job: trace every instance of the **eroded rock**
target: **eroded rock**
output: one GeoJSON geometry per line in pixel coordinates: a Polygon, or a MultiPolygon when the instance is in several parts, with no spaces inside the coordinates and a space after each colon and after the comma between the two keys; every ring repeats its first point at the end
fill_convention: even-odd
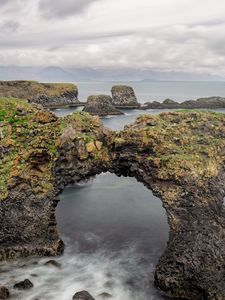
{"type": "Polygon", "coordinates": [[[105,116],[110,115],[123,115],[123,113],[121,112],[112,105],[112,99],[110,96],[106,95],[98,95],[94,96],[89,96],[86,103],[84,108],[83,111],[87,112],[93,115],[105,116]]]}
{"type": "Polygon", "coordinates": [[[115,107],[128,108],[139,108],[140,106],[140,105],[137,100],[135,93],[132,87],[123,85],[115,85],[117,86],[113,86],[111,90],[112,96],[112,103],[115,107]]]}
{"type": "Polygon", "coordinates": [[[106,131],[98,119],[85,113],[75,113],[63,119],[57,118],[50,122],[34,121],[38,111],[26,103],[14,101],[8,102],[0,101],[0,111],[4,111],[3,139],[0,139],[0,148],[3,149],[0,167],[0,261],[28,255],[51,256],[61,254],[63,250],[63,244],[58,233],[55,212],[58,201],[58,196],[66,186],[89,178],[94,175],[109,171],[117,175],[132,176],[142,183],[161,199],[167,214],[170,231],[167,247],[156,268],[155,275],[155,284],[170,296],[187,299],[225,299],[224,265],[225,257],[225,214],[223,200],[225,193],[224,185],[225,181],[225,115],[200,111],[164,113],[160,115],[139,116],[135,123],[128,126],[121,132],[106,131]],[[20,134],[17,133],[17,126],[11,126],[16,123],[21,128],[20,134]],[[17,112],[22,110],[23,114],[18,119],[17,112]],[[74,134],[73,138],[68,138],[68,131],[74,134]]]}

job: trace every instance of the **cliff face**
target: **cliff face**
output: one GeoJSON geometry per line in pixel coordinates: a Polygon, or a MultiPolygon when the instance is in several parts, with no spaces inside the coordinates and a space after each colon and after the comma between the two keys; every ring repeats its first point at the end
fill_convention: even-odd
{"type": "Polygon", "coordinates": [[[195,109],[199,109],[203,108],[204,109],[208,109],[225,108],[225,98],[219,97],[209,97],[207,98],[200,98],[196,100],[188,100],[181,103],[179,103],[175,101],[170,99],[166,99],[161,103],[157,101],[149,102],[145,103],[145,108],[148,109],[195,109]]]}
{"type": "Polygon", "coordinates": [[[27,99],[29,102],[34,103],[40,104],[46,108],[53,108],[71,106],[79,103],[78,98],[78,88],[74,84],[54,83],[40,83],[33,81],[0,81],[0,97],[27,99]]]}
{"type": "Polygon", "coordinates": [[[120,85],[115,85],[117,86],[113,86],[111,90],[112,96],[112,105],[118,108],[139,108],[140,106],[140,105],[137,100],[135,93],[132,87],[128,86],[120,85]]]}
{"type": "Polygon", "coordinates": [[[83,111],[87,112],[93,115],[105,116],[110,115],[123,115],[123,113],[121,112],[112,105],[112,99],[110,96],[106,95],[98,95],[94,96],[89,96],[86,103],[84,108],[83,111]]]}
{"type": "Polygon", "coordinates": [[[167,214],[170,231],[167,247],[156,268],[155,275],[155,284],[170,296],[191,299],[225,299],[224,265],[225,255],[225,213],[223,204],[225,175],[224,161],[225,157],[225,115],[202,112],[181,112],[162,114],[158,116],[140,116],[134,124],[117,133],[104,128],[97,117],[92,117],[85,113],[79,113],[60,119],[50,113],[39,110],[22,101],[2,101],[0,105],[1,130],[0,148],[1,158],[0,171],[1,175],[0,188],[1,193],[0,208],[0,260],[29,255],[57,255],[63,251],[63,243],[58,235],[55,211],[58,199],[57,195],[70,183],[74,183],[100,173],[109,171],[119,175],[132,176],[152,190],[162,201],[167,214]]]}

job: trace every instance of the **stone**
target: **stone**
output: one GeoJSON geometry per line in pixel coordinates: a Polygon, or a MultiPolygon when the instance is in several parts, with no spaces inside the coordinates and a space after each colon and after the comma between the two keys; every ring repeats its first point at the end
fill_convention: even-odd
{"type": "Polygon", "coordinates": [[[10,293],[8,289],[9,288],[3,287],[5,286],[0,286],[0,300],[8,299],[10,295],[10,293]]]}
{"type": "Polygon", "coordinates": [[[0,81],[0,97],[4,98],[5,97],[13,98],[26,99],[31,103],[39,105],[39,107],[36,106],[40,111],[41,107],[47,108],[53,108],[66,107],[75,105],[79,104],[78,97],[78,89],[76,85],[68,83],[40,83],[36,81],[26,81],[20,80],[22,81],[0,81]]]}
{"type": "Polygon", "coordinates": [[[103,116],[112,115],[123,115],[123,113],[121,112],[112,105],[112,100],[110,96],[106,95],[97,95],[95,96],[89,96],[83,110],[85,112],[87,112],[93,115],[103,116]]]}
{"type": "Polygon", "coordinates": [[[108,299],[113,297],[111,294],[104,292],[98,295],[100,299],[108,299]]]}
{"type": "Polygon", "coordinates": [[[15,289],[22,290],[28,290],[32,288],[33,288],[33,284],[29,279],[25,279],[24,281],[19,282],[15,284],[13,288],[15,289]]]}
{"type": "Polygon", "coordinates": [[[156,101],[150,102],[146,102],[144,106],[141,108],[146,109],[210,109],[225,108],[225,98],[221,97],[216,97],[212,97],[204,98],[200,98],[196,100],[188,100],[181,102],[177,102],[173,100],[169,99],[165,99],[162,103],[156,101]]]}
{"type": "Polygon", "coordinates": [[[225,212],[224,208],[225,186],[225,114],[203,111],[184,111],[164,113],[157,115],[140,115],[135,122],[119,132],[111,131],[106,132],[91,115],[84,113],[77,113],[65,118],[59,118],[53,123],[34,122],[33,118],[36,114],[36,110],[26,103],[17,100],[7,101],[1,100],[0,111],[5,111],[7,121],[10,117],[8,136],[0,141],[0,145],[3,149],[0,172],[0,261],[21,257],[36,256],[54,256],[62,254],[64,247],[57,228],[56,209],[59,200],[58,196],[68,184],[75,184],[101,173],[109,171],[119,176],[131,176],[141,182],[160,198],[167,215],[170,231],[166,248],[155,269],[154,281],[157,287],[173,298],[210,300],[215,299],[225,299],[224,263],[225,259],[225,212]],[[21,118],[22,135],[15,135],[11,123],[12,113],[22,106],[27,118],[21,118]],[[58,143],[65,130],[71,126],[77,130],[74,140],[69,140],[66,148],[58,143]],[[85,145],[91,142],[94,153],[90,152],[86,160],[80,159],[77,149],[80,140],[85,145]],[[99,151],[96,146],[98,141],[103,144],[99,151]],[[14,143],[7,144],[6,139],[12,139],[14,143]]]}
{"type": "Polygon", "coordinates": [[[43,264],[46,266],[51,266],[56,268],[61,269],[61,264],[54,260],[50,260],[45,263],[43,264]]]}
{"type": "Polygon", "coordinates": [[[113,86],[111,90],[112,96],[112,103],[115,107],[122,108],[140,108],[140,104],[138,102],[133,88],[129,86],[121,85],[115,85],[117,86],[113,86]]]}
{"type": "Polygon", "coordinates": [[[75,300],[96,300],[88,293],[90,292],[85,291],[81,291],[79,292],[78,292],[74,295],[72,299],[75,300]]]}

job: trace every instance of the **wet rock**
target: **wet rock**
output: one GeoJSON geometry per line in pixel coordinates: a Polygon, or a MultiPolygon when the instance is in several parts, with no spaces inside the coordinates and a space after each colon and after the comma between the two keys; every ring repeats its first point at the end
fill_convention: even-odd
{"type": "Polygon", "coordinates": [[[112,295],[106,292],[104,292],[100,294],[97,296],[101,299],[108,299],[114,297],[112,295]]]}
{"type": "Polygon", "coordinates": [[[9,288],[3,287],[5,286],[0,286],[0,300],[8,299],[10,295],[10,293],[8,289],[9,288]]]}
{"type": "Polygon", "coordinates": [[[75,300],[96,300],[88,293],[90,292],[84,291],[80,291],[82,292],[77,292],[73,297],[72,299],[75,300]]]}
{"type": "Polygon", "coordinates": [[[87,102],[83,110],[84,111],[89,113],[93,115],[105,116],[110,115],[123,115],[123,113],[121,112],[112,105],[112,99],[110,96],[106,95],[97,95],[95,96],[89,96],[87,100],[87,102]]]}
{"type": "Polygon", "coordinates": [[[47,261],[45,264],[44,262],[44,266],[49,266],[54,267],[60,269],[61,269],[61,264],[54,260],[51,260],[47,261]]]}
{"type": "Polygon", "coordinates": [[[111,90],[112,94],[112,103],[115,107],[138,108],[140,107],[140,105],[137,100],[135,93],[132,87],[123,85],[115,85],[117,86],[113,86],[111,90]]]}
{"type": "Polygon", "coordinates": [[[25,279],[24,281],[19,282],[15,284],[13,288],[15,289],[22,290],[27,290],[33,288],[33,284],[29,279],[25,279]]]}

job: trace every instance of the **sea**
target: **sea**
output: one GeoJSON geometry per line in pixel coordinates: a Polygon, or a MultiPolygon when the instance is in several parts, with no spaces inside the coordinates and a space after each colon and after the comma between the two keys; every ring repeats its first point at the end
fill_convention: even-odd
{"type": "MultiPolygon", "coordinates": [[[[154,273],[157,262],[164,251],[167,243],[169,230],[166,214],[160,199],[154,196],[144,185],[133,178],[121,177],[108,173],[103,173],[85,182],[81,182],[73,186],[67,187],[60,196],[60,201],[57,208],[57,219],[59,232],[66,245],[65,252],[61,257],[52,258],[60,264],[60,268],[44,265],[50,258],[33,258],[17,260],[9,263],[0,263],[0,284],[8,286],[12,292],[12,299],[21,300],[70,300],[77,291],[87,290],[96,300],[105,299],[101,294],[108,293],[108,299],[117,300],[162,300],[168,298],[154,286],[154,273]],[[29,291],[16,291],[11,288],[15,283],[26,278],[30,279],[35,286],[29,291]]],[[[88,95],[97,94],[109,94],[113,84],[127,84],[134,87],[139,102],[143,103],[147,101],[160,100],[170,98],[181,102],[185,100],[211,96],[220,96],[225,97],[225,82],[125,82],[83,82],[78,84],[80,101],[85,101],[88,95]]],[[[124,110],[125,116],[113,116],[101,118],[104,125],[117,131],[123,129],[124,125],[134,122],[138,114],[158,114],[169,110],[124,110]]],[[[55,114],[61,117],[83,109],[80,107],[54,110],[55,114]]],[[[225,113],[225,108],[216,111],[225,113]]]]}

